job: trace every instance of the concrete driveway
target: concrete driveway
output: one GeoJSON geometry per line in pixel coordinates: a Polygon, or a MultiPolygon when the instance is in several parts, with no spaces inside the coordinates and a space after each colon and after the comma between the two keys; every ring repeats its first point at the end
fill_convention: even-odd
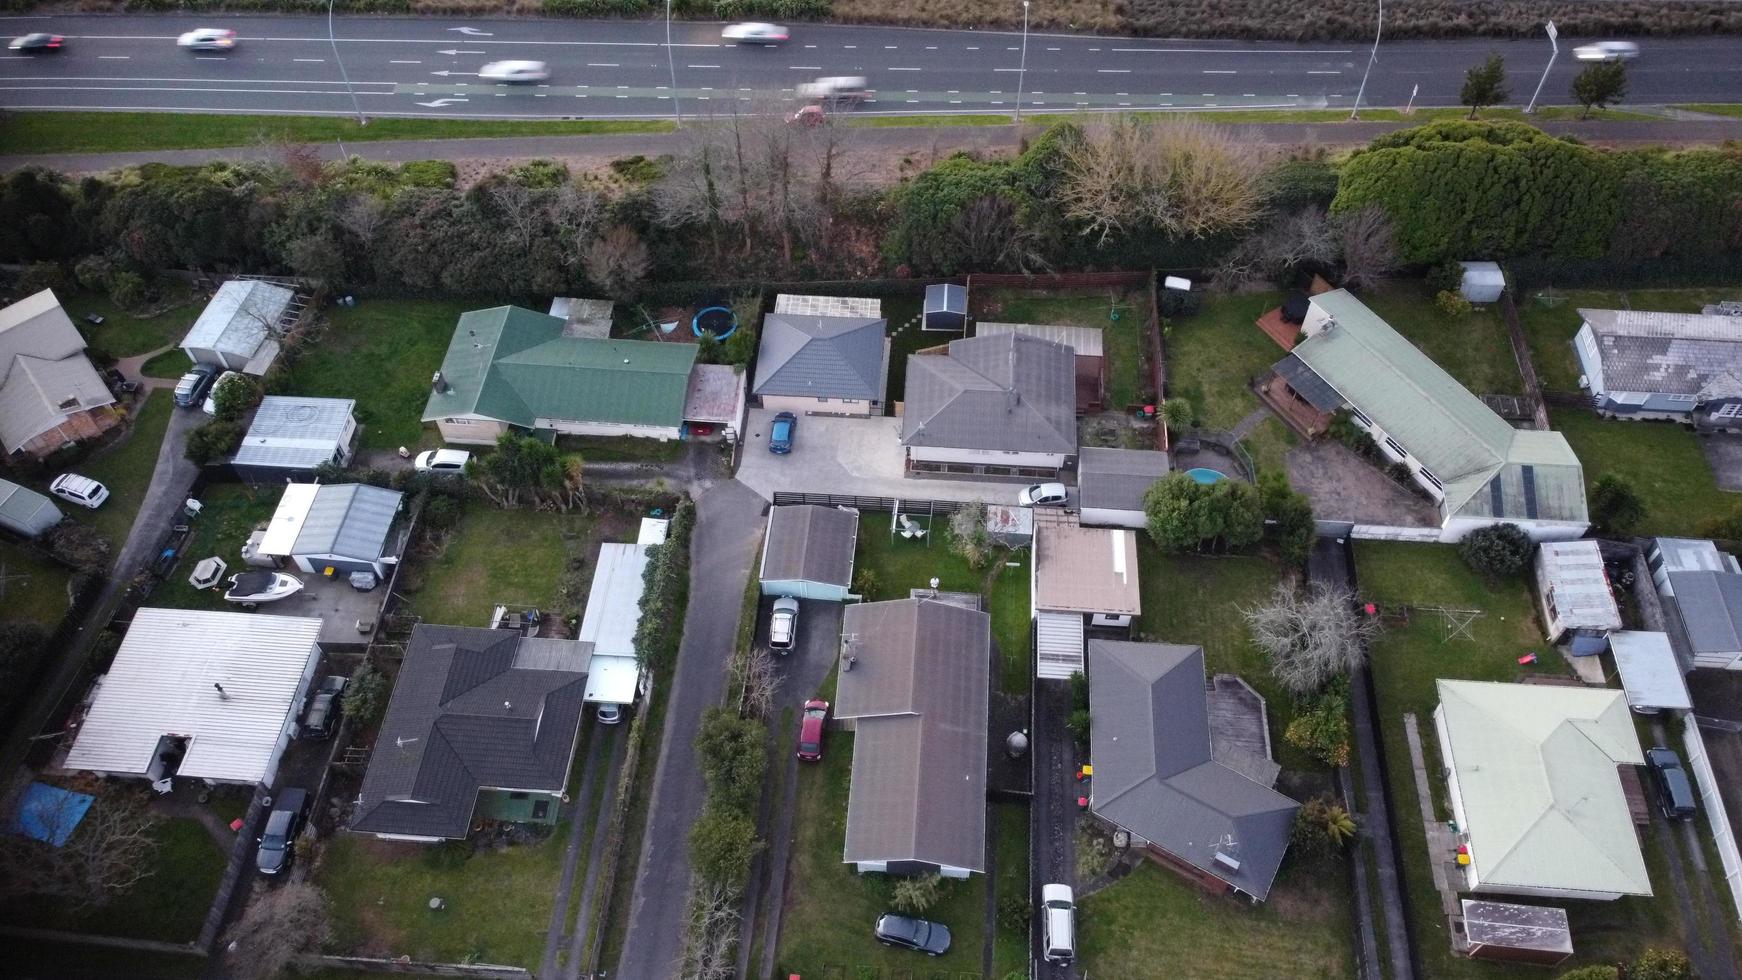
{"type": "Polygon", "coordinates": [[[1320,440],[1287,450],[1285,463],[1292,486],[1311,500],[1315,517],[1326,520],[1399,527],[1437,527],[1440,522],[1433,508],[1424,497],[1414,494],[1392,482],[1376,467],[1344,446],[1331,440],[1320,440]]]}

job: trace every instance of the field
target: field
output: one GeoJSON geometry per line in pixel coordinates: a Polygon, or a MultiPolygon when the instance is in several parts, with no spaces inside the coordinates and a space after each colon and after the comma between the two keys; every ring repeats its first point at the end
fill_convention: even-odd
{"type": "Polygon", "coordinates": [[[0,606],[5,607],[0,620],[36,623],[48,632],[57,627],[69,607],[69,586],[71,574],[64,566],[39,557],[19,546],[6,541],[0,541],[0,606]]]}
{"type": "Polygon", "coordinates": [[[439,554],[418,557],[412,568],[415,580],[406,586],[410,610],[428,623],[485,626],[494,605],[502,603],[537,607],[548,612],[555,608],[567,562],[572,555],[585,556],[594,519],[575,513],[563,515],[527,510],[500,510],[480,501],[471,501],[450,541],[439,554]]]}
{"type": "Polygon", "coordinates": [[[1580,308],[1619,309],[1698,313],[1705,304],[1741,296],[1736,289],[1679,289],[1675,290],[1571,290],[1554,292],[1554,306],[1546,305],[1531,294],[1521,296],[1516,300],[1521,322],[1531,349],[1533,363],[1545,390],[1578,391],[1579,366],[1572,347],[1573,338],[1582,324],[1580,308]]]}
{"type": "Polygon", "coordinates": [[[1605,420],[1593,412],[1557,408],[1550,415],[1551,428],[1562,432],[1582,463],[1587,486],[1606,473],[1615,473],[1626,479],[1647,505],[1647,517],[1636,532],[1645,535],[1696,535],[1704,521],[1726,515],[1742,501],[1742,496],[1719,490],[1695,433],[1680,425],[1666,422],[1637,422],[1605,420]]]}
{"type": "Polygon", "coordinates": [[[1150,312],[1147,289],[1134,288],[1083,290],[1056,296],[1046,291],[991,289],[972,301],[980,319],[995,322],[1093,327],[1102,331],[1106,376],[1106,407],[1113,412],[1136,403],[1145,386],[1143,379],[1143,364],[1148,342],[1144,331],[1150,312]],[[1116,308],[1119,320],[1110,318],[1116,308]]]}

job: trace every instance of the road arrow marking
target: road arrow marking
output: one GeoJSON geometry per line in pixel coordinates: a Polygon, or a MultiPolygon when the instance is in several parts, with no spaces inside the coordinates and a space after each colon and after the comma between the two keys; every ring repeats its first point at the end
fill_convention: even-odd
{"type": "Polygon", "coordinates": [[[458,27],[447,29],[452,32],[458,32],[468,36],[494,36],[489,32],[483,32],[471,27],[458,27]]]}
{"type": "Polygon", "coordinates": [[[481,50],[476,51],[455,49],[441,49],[436,53],[453,56],[462,54],[471,55],[479,55],[487,53],[481,50]]]}
{"type": "Polygon", "coordinates": [[[426,107],[435,108],[444,107],[453,103],[467,102],[469,100],[465,98],[441,98],[434,101],[428,102],[419,102],[418,105],[426,107]]]}
{"type": "Polygon", "coordinates": [[[472,76],[475,77],[481,73],[464,72],[444,70],[430,72],[430,74],[445,77],[452,75],[472,76]]]}

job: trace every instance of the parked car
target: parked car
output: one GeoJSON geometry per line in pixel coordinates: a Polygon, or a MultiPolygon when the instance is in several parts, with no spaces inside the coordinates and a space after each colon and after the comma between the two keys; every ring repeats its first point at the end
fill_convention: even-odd
{"type": "Polygon", "coordinates": [[[294,855],[296,837],[303,821],[307,804],[307,793],[303,789],[291,788],[283,791],[274,801],[262,834],[257,839],[256,869],[263,875],[276,875],[288,868],[294,855]]]}
{"type": "Polygon", "coordinates": [[[302,728],[302,738],[324,739],[330,737],[337,727],[342,711],[342,697],[349,678],[337,675],[328,675],[322,679],[310,703],[302,728]]]}
{"type": "Polygon", "coordinates": [[[470,458],[469,452],[461,450],[443,449],[425,451],[415,458],[414,464],[416,471],[442,474],[458,474],[463,472],[470,458]]]}
{"type": "Polygon", "coordinates": [[[1063,483],[1052,482],[1032,485],[1022,490],[1018,496],[1018,505],[1023,507],[1042,506],[1064,506],[1068,501],[1068,491],[1063,483]]]}
{"type": "Polygon", "coordinates": [[[56,477],[50,486],[50,493],[72,503],[92,509],[97,509],[109,498],[110,492],[102,483],[76,474],[68,473],[56,477]]]}
{"type": "Polygon", "coordinates": [[[791,452],[796,434],[797,417],[789,412],[781,412],[776,415],[771,426],[769,440],[769,449],[771,453],[784,455],[791,452]]]}
{"type": "Polygon", "coordinates": [[[198,364],[179,379],[174,391],[174,402],[179,407],[187,408],[200,404],[215,380],[220,370],[216,365],[206,364],[198,364]]]}
{"type": "Polygon", "coordinates": [[[62,36],[45,33],[30,33],[15,39],[9,43],[8,47],[10,51],[31,53],[40,52],[51,53],[60,51],[66,39],[62,36]]]}
{"type": "Polygon", "coordinates": [[[1655,746],[1645,753],[1647,764],[1655,775],[1659,793],[1659,806],[1665,817],[1674,820],[1692,819],[1696,810],[1696,800],[1691,783],[1677,753],[1664,746],[1655,746]]]}
{"type": "Polygon", "coordinates": [[[729,25],[722,32],[722,39],[742,44],[752,44],[775,45],[789,40],[789,32],[784,26],[758,22],[743,22],[729,25]]]}
{"type": "Polygon", "coordinates": [[[1575,48],[1574,55],[1577,60],[1588,62],[1604,62],[1633,60],[1639,56],[1639,46],[1633,41],[1602,41],[1575,48]]]}
{"type": "Polygon", "coordinates": [[[601,703],[597,709],[596,716],[599,723],[605,725],[615,725],[621,723],[624,716],[623,705],[615,703],[601,703]]]}
{"type": "Polygon", "coordinates": [[[242,377],[240,372],[225,370],[211,386],[202,406],[203,412],[209,416],[216,416],[215,394],[219,387],[232,377],[242,377]]]}
{"type": "Polygon", "coordinates": [[[885,914],[878,919],[874,931],[875,938],[881,943],[921,951],[933,956],[940,956],[947,952],[950,946],[950,932],[946,926],[925,920],[892,914],[885,914]]]}
{"type": "Polygon", "coordinates": [[[517,60],[505,60],[486,64],[480,69],[479,76],[481,80],[508,83],[529,83],[546,81],[551,77],[546,63],[539,61],[517,60]]]}
{"type": "Polygon", "coordinates": [[[795,87],[795,94],[802,99],[837,105],[853,105],[872,97],[875,93],[870,90],[866,78],[856,76],[821,77],[812,82],[802,83],[795,87]]]}
{"type": "Polygon", "coordinates": [[[802,761],[811,762],[821,762],[825,725],[830,707],[830,702],[812,699],[806,702],[803,707],[797,752],[797,758],[802,761]]]}
{"type": "Polygon", "coordinates": [[[1072,888],[1064,884],[1043,884],[1042,895],[1043,917],[1043,955],[1047,962],[1063,964],[1072,962],[1074,958],[1074,911],[1072,888]]]}
{"type": "Polygon", "coordinates": [[[222,51],[234,48],[237,42],[236,31],[225,29],[201,28],[184,33],[177,38],[177,46],[196,51],[222,51]]]}
{"type": "Polygon", "coordinates": [[[783,654],[787,653],[794,645],[800,605],[794,597],[781,597],[774,602],[770,619],[769,642],[770,649],[783,654]]]}

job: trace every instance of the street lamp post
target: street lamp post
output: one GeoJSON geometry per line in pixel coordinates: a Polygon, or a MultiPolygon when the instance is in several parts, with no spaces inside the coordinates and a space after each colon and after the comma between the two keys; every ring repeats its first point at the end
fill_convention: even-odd
{"type": "Polygon", "coordinates": [[[1020,125],[1026,69],[1026,51],[1028,36],[1028,23],[1030,0],[1023,0],[1023,29],[1019,73],[1019,85],[1016,102],[1015,121],[1018,126],[1020,125]]]}
{"type": "Polygon", "coordinates": [[[672,89],[672,97],[674,111],[675,123],[679,129],[682,125],[682,119],[678,96],[671,32],[671,21],[672,5],[671,0],[666,0],[665,6],[666,22],[666,45],[672,89]]]}
{"type": "Polygon", "coordinates": [[[1545,29],[1551,43],[1551,57],[1535,90],[1529,104],[1525,110],[1526,114],[1533,114],[1537,100],[1558,55],[1558,31],[1552,20],[1547,22],[1545,29]]]}
{"type": "Polygon", "coordinates": [[[345,85],[354,107],[360,126],[366,126],[368,120],[361,109],[356,93],[351,84],[336,42],[336,35],[334,27],[334,8],[335,0],[329,0],[328,20],[329,24],[329,39],[345,85]]]}
{"type": "Polygon", "coordinates": [[[1376,33],[1371,52],[1369,62],[1364,71],[1362,80],[1350,116],[1351,120],[1358,119],[1358,114],[1362,99],[1371,69],[1377,58],[1377,49],[1382,32],[1383,24],[1383,0],[1378,0],[1376,33]]]}

